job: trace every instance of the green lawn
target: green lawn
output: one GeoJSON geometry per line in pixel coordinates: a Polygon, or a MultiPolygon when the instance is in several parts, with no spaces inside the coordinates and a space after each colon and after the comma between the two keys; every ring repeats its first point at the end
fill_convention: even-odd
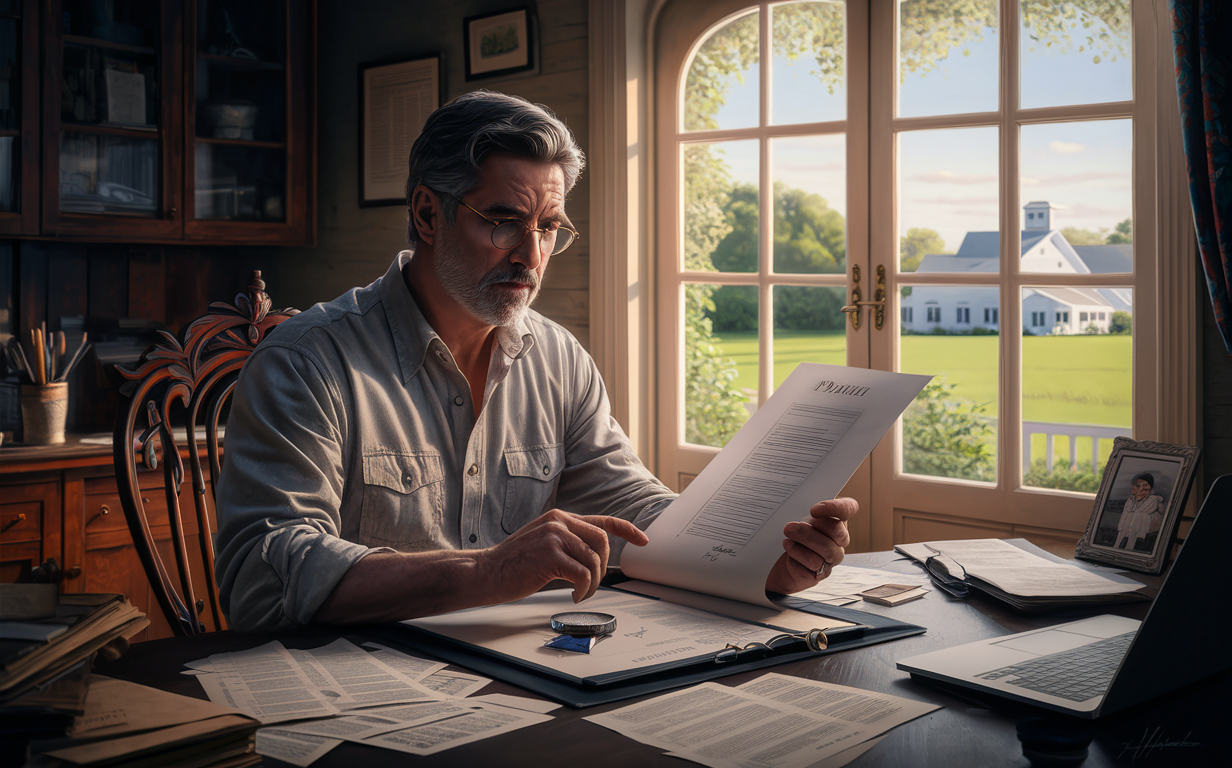
{"type": "MultiPolygon", "coordinates": [[[[1127,427],[1131,424],[1131,380],[1132,338],[1128,336],[1023,337],[1023,420],[1127,427]]],[[[986,413],[997,413],[998,336],[904,336],[901,340],[901,371],[938,375],[957,387],[954,395],[971,404],[989,403],[986,413]]],[[[775,338],[774,381],[778,386],[800,361],[845,364],[845,336],[841,333],[780,332],[775,338]]],[[[738,364],[737,386],[754,390],[757,386],[757,332],[718,334],[718,346],[738,364]]],[[[1078,440],[1077,458],[1090,458],[1090,440],[1078,440]]],[[[1032,455],[1044,456],[1044,436],[1034,437],[1032,455]]],[[[1056,439],[1056,450],[1059,457],[1069,457],[1069,447],[1065,439],[1056,439]]],[[[1101,460],[1106,459],[1111,447],[1111,440],[1101,442],[1101,460]]]]}

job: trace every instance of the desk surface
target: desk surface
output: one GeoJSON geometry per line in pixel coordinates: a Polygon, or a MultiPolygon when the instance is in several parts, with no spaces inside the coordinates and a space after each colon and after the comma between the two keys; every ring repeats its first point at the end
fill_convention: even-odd
{"type": "MultiPolygon", "coordinates": [[[[876,766],[1027,767],[1016,734],[1017,721],[1043,712],[996,701],[979,701],[916,682],[895,667],[895,660],[992,636],[1010,634],[1104,612],[1142,618],[1148,603],[1030,615],[1019,614],[991,599],[979,595],[962,602],[933,589],[926,598],[891,608],[866,604],[860,608],[928,627],[926,634],[777,667],[773,671],[935,703],[944,707],[890,732],[882,742],[850,764],[855,768],[876,766]]],[[[408,758],[405,754],[345,742],[313,766],[393,765],[440,766],[635,766],[645,768],[692,765],[581,719],[585,715],[626,706],[635,699],[581,710],[557,709],[555,720],[427,757],[408,758]]],[[[1226,694],[1230,677],[1226,674],[1091,724],[1095,735],[1084,768],[1225,765],[1232,738],[1228,725],[1232,707],[1226,694]]],[[[139,643],[118,661],[96,664],[97,672],[198,698],[207,698],[196,679],[180,674],[183,663],[219,652],[242,650],[279,638],[287,648],[314,648],[344,635],[356,642],[364,640],[363,630],[308,629],[271,635],[240,635],[229,632],[139,643]]],[[[918,573],[918,568],[889,552],[848,555],[847,564],[918,573]]],[[[496,680],[481,691],[530,695],[515,687],[496,680]]],[[[771,670],[761,670],[721,679],[724,684],[737,685],[771,670]]],[[[1154,586],[1160,579],[1142,575],[1141,580],[1154,586]]],[[[267,758],[266,765],[286,765],[267,758]]]]}

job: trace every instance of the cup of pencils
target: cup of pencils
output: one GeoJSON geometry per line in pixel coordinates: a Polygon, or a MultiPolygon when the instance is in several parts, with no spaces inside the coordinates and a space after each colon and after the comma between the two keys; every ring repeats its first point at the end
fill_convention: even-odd
{"type": "Polygon", "coordinates": [[[83,333],[79,343],[70,355],[64,331],[48,333],[44,325],[31,330],[29,351],[14,338],[5,348],[6,353],[23,380],[21,391],[21,406],[23,425],[23,443],[29,445],[46,445],[64,443],[68,400],[68,376],[89,348],[87,334],[83,333]]]}

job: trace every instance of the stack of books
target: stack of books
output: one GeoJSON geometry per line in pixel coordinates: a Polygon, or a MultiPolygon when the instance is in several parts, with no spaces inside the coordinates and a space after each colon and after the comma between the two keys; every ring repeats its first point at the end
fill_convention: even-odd
{"type": "Polygon", "coordinates": [[[112,643],[126,644],[127,639],[149,625],[144,613],[133,607],[122,594],[59,594],[56,584],[4,584],[0,586],[0,743],[0,765],[19,764],[25,760],[26,745],[33,740],[64,735],[84,712],[91,661],[96,653],[112,643]]]}

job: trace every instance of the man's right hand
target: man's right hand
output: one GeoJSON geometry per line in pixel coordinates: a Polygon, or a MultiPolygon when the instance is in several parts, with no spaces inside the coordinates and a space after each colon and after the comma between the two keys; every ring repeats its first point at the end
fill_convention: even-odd
{"type": "Polygon", "coordinates": [[[645,546],[649,541],[645,533],[626,520],[607,516],[579,516],[554,508],[528,523],[501,543],[483,551],[482,581],[492,589],[491,603],[502,603],[520,599],[534,593],[553,580],[560,579],[574,583],[573,598],[576,604],[593,595],[605,573],[610,552],[608,534],[619,536],[635,546],[645,546]]]}

